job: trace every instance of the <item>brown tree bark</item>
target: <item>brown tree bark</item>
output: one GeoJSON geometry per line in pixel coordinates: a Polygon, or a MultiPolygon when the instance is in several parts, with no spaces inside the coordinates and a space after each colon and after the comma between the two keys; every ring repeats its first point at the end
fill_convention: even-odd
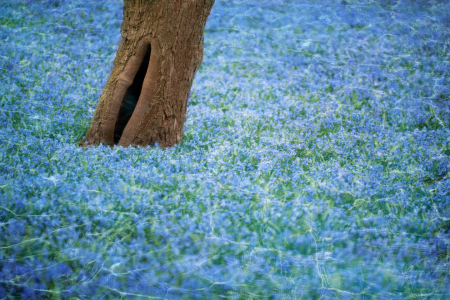
{"type": "Polygon", "coordinates": [[[132,145],[146,146],[158,142],[161,147],[168,147],[181,142],[188,99],[194,76],[203,58],[203,34],[206,21],[215,0],[124,0],[123,18],[121,30],[121,39],[110,76],[104,88],[85,138],[78,143],[82,146],[104,144],[112,146],[116,144],[125,147],[132,145]]]}

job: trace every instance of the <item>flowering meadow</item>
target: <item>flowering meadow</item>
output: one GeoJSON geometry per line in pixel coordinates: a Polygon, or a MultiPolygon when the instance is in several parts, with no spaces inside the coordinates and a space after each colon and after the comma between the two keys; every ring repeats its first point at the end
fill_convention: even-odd
{"type": "Polygon", "coordinates": [[[123,1],[57,0],[33,1],[1,0],[0,5],[0,299],[450,299],[450,3],[446,1],[216,1],[206,26],[204,59],[192,86],[182,144],[166,150],[154,145],[145,148],[93,147],[84,150],[75,145],[85,134],[111,67],[120,38],[123,1]]]}

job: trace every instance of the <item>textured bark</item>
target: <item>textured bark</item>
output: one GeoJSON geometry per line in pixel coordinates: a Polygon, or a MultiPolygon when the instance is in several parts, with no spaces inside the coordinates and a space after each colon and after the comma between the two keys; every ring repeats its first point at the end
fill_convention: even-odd
{"type": "Polygon", "coordinates": [[[202,60],[203,54],[203,34],[206,21],[215,0],[124,0],[124,18],[121,29],[121,39],[111,74],[105,86],[95,111],[94,116],[85,138],[78,143],[83,146],[102,144],[111,145],[117,144],[124,147],[131,145],[145,146],[157,142],[163,147],[168,147],[181,142],[188,98],[195,74],[202,60]]]}

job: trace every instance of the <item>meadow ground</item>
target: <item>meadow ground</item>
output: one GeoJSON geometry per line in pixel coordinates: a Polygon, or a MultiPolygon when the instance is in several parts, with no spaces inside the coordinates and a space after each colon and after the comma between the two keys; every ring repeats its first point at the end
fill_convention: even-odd
{"type": "Polygon", "coordinates": [[[450,289],[450,4],[445,1],[216,1],[206,27],[204,59],[191,92],[182,144],[170,149],[93,147],[83,151],[75,145],[86,131],[102,89],[109,74],[120,37],[122,1],[0,1],[0,299],[449,299],[450,289]]]}

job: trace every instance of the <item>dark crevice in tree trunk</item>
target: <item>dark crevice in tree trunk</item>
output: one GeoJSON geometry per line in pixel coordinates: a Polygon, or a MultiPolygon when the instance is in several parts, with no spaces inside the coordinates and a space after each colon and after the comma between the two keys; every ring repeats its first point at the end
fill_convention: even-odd
{"type": "Polygon", "coordinates": [[[134,78],[133,82],[126,92],[122,101],[117,119],[115,126],[114,137],[114,144],[118,144],[124,130],[134,111],[139,99],[141,92],[144,80],[147,73],[148,67],[150,60],[151,51],[151,47],[149,44],[145,55],[139,69],[134,78]]]}

